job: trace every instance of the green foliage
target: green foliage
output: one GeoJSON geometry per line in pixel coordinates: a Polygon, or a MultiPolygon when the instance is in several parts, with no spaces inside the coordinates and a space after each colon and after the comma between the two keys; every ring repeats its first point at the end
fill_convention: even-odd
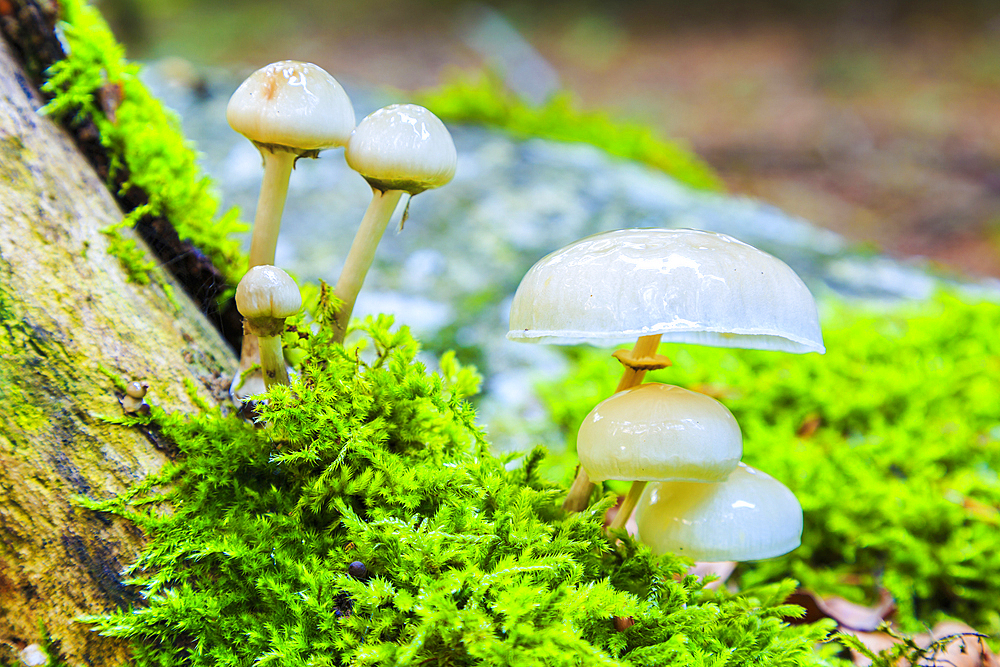
{"type": "MultiPolygon", "coordinates": [[[[165,216],[173,225],[181,239],[188,239],[205,253],[234,285],[244,264],[236,234],[245,230],[235,209],[216,219],[220,201],[209,178],[201,173],[192,145],[183,137],[178,119],[150,94],[138,77],[139,67],[126,61],[123,48],[116,41],[98,12],[80,0],[62,2],[64,23],[63,32],[68,48],[68,56],[49,68],[43,90],[54,97],[43,109],[48,115],[71,126],[92,120],[109,158],[109,184],[113,189],[121,177],[125,179],[118,192],[125,194],[135,185],[148,195],[148,202],[141,207],[141,214],[165,216]]],[[[134,280],[142,281],[150,268],[134,261],[135,246],[110,230],[113,246],[124,253],[122,259],[134,280]]]]}
{"type": "Polygon", "coordinates": [[[604,150],[610,154],[643,163],[665,172],[679,181],[697,189],[723,190],[722,183],[709,166],[693,154],[674,143],[663,140],[645,125],[623,123],[598,112],[582,112],[576,109],[569,94],[560,92],[542,106],[532,105],[519,98],[493,76],[484,74],[476,78],[459,79],[436,90],[424,93],[420,102],[444,120],[497,126],[518,136],[543,138],[559,141],[588,143],[604,150]]]}
{"type": "MultiPolygon", "coordinates": [[[[789,556],[742,567],[743,584],[789,576],[818,592],[873,599],[878,586],[889,588],[900,606],[899,618],[910,631],[943,615],[957,616],[983,632],[1000,633],[1000,553],[995,546],[1000,523],[1000,306],[993,303],[966,303],[954,296],[942,295],[917,313],[899,311],[884,315],[837,312],[825,320],[824,335],[828,354],[798,356],[766,352],[669,345],[660,350],[674,361],[674,366],[646,378],[701,390],[720,399],[734,413],[744,433],[744,461],[775,476],[795,492],[805,511],[803,545],[789,556]]],[[[615,388],[617,370],[607,351],[572,350],[579,363],[567,378],[543,388],[547,403],[572,440],[584,415],[615,388]]]]}
{"type": "Polygon", "coordinates": [[[147,604],[91,620],[103,634],[132,639],[137,665],[635,665],[828,665],[812,648],[831,629],[827,625],[790,627],[781,620],[799,609],[781,605],[794,583],[787,581],[735,596],[707,592],[696,577],[682,577],[686,563],[677,557],[653,558],[647,549],[626,537],[614,548],[604,535],[601,518],[614,499],[609,495],[586,512],[564,516],[556,502],[564,490],[539,476],[544,454],[539,448],[518,461],[493,457],[464,398],[478,387],[478,376],[448,355],[441,360],[443,375],[429,374],[417,359],[418,346],[405,328],[392,329],[389,317],[365,320],[362,340],[348,348],[332,343],[332,308],[328,289],[321,292],[314,324],[296,323],[300,369],[291,386],[272,387],[255,426],[214,409],[186,419],[154,409],[150,418],[120,417],[120,424],[145,423],[177,442],[182,452],[177,465],[122,497],[84,505],[130,517],[151,537],[148,547],[130,571],[147,604]],[[351,578],[346,567],[357,559],[366,564],[370,579],[351,578]],[[618,633],[611,620],[615,615],[635,619],[633,627],[618,633]]]}

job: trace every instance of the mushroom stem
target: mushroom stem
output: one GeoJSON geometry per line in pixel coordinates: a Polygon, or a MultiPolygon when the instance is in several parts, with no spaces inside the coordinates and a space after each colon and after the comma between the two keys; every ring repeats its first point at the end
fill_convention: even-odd
{"type": "Polygon", "coordinates": [[[608,532],[615,530],[624,528],[637,504],[648,482],[646,481],[633,481],[633,482],[618,511],[614,519],[608,527],[608,532]]]}
{"type": "MultiPolygon", "coordinates": [[[[636,358],[651,357],[656,354],[661,338],[660,334],[644,336],[639,338],[632,350],[632,357],[636,358]]],[[[617,387],[615,393],[622,391],[642,383],[647,370],[646,368],[637,368],[628,364],[623,361],[625,365],[625,369],[617,387]]]]}
{"type": "MultiPolygon", "coordinates": [[[[248,267],[274,264],[276,245],[290,177],[297,156],[294,152],[257,144],[263,158],[264,172],[254,221],[248,267]]],[[[242,343],[239,367],[230,389],[231,395],[236,399],[241,400],[254,393],[259,393],[259,376],[255,382],[251,375],[244,384],[243,379],[245,373],[260,361],[260,345],[255,334],[245,331],[242,343]]],[[[269,384],[265,381],[265,389],[269,384]]]]}
{"type": "Polygon", "coordinates": [[[592,485],[588,474],[582,466],[578,466],[576,476],[570,488],[567,496],[562,506],[564,510],[571,512],[578,512],[584,510],[587,506],[593,485],[592,485]]]}
{"type": "Polygon", "coordinates": [[[280,336],[258,337],[260,349],[261,365],[265,386],[268,390],[272,385],[279,384],[289,385],[289,380],[283,355],[280,336]]]}
{"type": "Polygon", "coordinates": [[[337,314],[336,325],[336,341],[343,342],[356,299],[373,260],[377,246],[402,195],[403,190],[389,190],[383,191],[373,187],[373,197],[356,234],[333,293],[344,303],[337,314]]]}
{"type": "Polygon", "coordinates": [[[261,380],[259,369],[255,369],[260,363],[259,341],[256,335],[249,332],[244,328],[239,365],[230,387],[230,393],[235,401],[240,402],[250,395],[261,392],[261,380]]]}
{"type": "Polygon", "coordinates": [[[593,485],[591,484],[588,473],[580,466],[566,498],[563,503],[562,507],[565,511],[572,512],[578,512],[583,511],[587,507],[593,485]]]}
{"type": "MultiPolygon", "coordinates": [[[[582,511],[587,507],[591,491],[591,485],[588,473],[581,465],[578,469],[576,477],[562,506],[565,511],[574,512],[582,511]]],[[[636,358],[650,357],[656,354],[660,342],[661,334],[641,336],[633,347],[631,357],[636,358]]],[[[648,370],[631,366],[625,360],[619,359],[626,367],[615,391],[617,393],[641,383],[648,370]]]]}
{"type": "Polygon", "coordinates": [[[286,199],[291,171],[297,158],[296,152],[258,145],[264,164],[264,173],[255,216],[249,258],[249,268],[260,265],[274,265],[276,246],[282,214],[286,199]]]}
{"type": "MultiPolygon", "coordinates": [[[[590,475],[580,466],[576,472],[576,476],[563,503],[563,509],[569,512],[581,512],[587,508],[587,502],[590,498],[590,475]]],[[[631,367],[625,359],[618,358],[625,366],[625,371],[615,390],[616,394],[629,388],[641,384],[647,369],[631,367]]],[[[640,358],[653,356],[660,345],[660,333],[650,336],[640,336],[633,347],[631,357],[640,358]]]]}

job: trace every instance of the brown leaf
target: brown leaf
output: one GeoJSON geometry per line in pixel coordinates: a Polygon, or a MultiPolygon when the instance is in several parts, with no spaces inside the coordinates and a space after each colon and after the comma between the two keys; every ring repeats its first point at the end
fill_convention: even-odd
{"type": "Polygon", "coordinates": [[[1000,661],[983,640],[982,635],[963,623],[951,621],[939,623],[933,627],[930,635],[919,635],[915,638],[919,646],[928,646],[936,639],[951,638],[942,652],[929,655],[920,664],[924,667],[1000,667],[1000,661]]]}
{"type": "Polygon", "coordinates": [[[801,606],[806,609],[806,615],[800,619],[785,619],[792,623],[811,623],[824,618],[830,618],[836,621],[841,628],[863,632],[874,632],[881,624],[895,612],[896,607],[891,595],[887,590],[880,590],[880,599],[876,605],[869,607],[850,602],[838,596],[824,597],[810,591],[800,590],[793,593],[786,602],[801,606]]]}
{"type": "Polygon", "coordinates": [[[115,124],[117,120],[117,110],[124,98],[124,89],[121,81],[115,82],[108,82],[102,85],[98,90],[98,99],[103,112],[111,123],[115,124]]]}
{"type": "Polygon", "coordinates": [[[805,417],[803,421],[797,429],[796,433],[800,438],[809,439],[818,429],[822,423],[822,419],[817,413],[811,413],[805,417]]]}
{"type": "Polygon", "coordinates": [[[614,627],[617,632],[623,632],[636,623],[633,617],[625,617],[615,616],[612,618],[614,627]]]}
{"type": "Polygon", "coordinates": [[[697,576],[703,578],[710,575],[716,575],[718,578],[705,586],[706,590],[712,590],[720,588],[726,581],[736,568],[737,563],[732,561],[726,561],[722,562],[696,562],[692,568],[688,570],[687,574],[697,576]]]}
{"type": "MultiPolygon", "coordinates": [[[[915,665],[919,667],[1000,667],[1000,661],[983,640],[983,636],[967,625],[957,622],[942,622],[933,627],[930,634],[923,633],[913,637],[914,644],[922,648],[928,648],[937,640],[943,640],[941,649],[933,652],[929,652],[915,663],[903,659],[899,660],[899,667],[909,667],[915,665]]],[[[900,637],[883,632],[858,632],[847,629],[841,629],[847,634],[853,635],[872,651],[877,653],[889,649],[903,641],[900,637]]],[[[866,667],[872,664],[872,660],[851,648],[852,660],[859,667],[866,667]]]]}

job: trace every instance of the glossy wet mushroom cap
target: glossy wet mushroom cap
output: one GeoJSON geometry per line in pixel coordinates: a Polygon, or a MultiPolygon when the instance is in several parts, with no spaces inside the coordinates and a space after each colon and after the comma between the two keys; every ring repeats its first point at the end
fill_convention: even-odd
{"type": "Polygon", "coordinates": [[[814,299],[803,282],[783,261],[724,234],[692,230],[654,229],[627,229],[598,234],[576,242],[541,259],[526,273],[512,301],[508,339],[526,342],[571,343],[604,343],[633,341],[639,336],[662,335],[662,340],[718,346],[805,352],[825,352],[814,299]]]}
{"type": "Polygon", "coordinates": [[[238,285],[235,298],[238,310],[245,319],[244,334],[257,336],[260,352],[260,362],[264,387],[268,389],[275,384],[288,384],[289,380],[281,346],[281,336],[285,329],[285,319],[297,313],[302,305],[301,294],[293,279],[284,271],[271,265],[258,265],[248,271],[238,285]]]}
{"type": "Polygon", "coordinates": [[[346,148],[345,156],[349,166],[360,174],[375,188],[382,191],[399,190],[415,195],[428,189],[439,187],[451,181],[456,171],[457,153],[450,134],[440,119],[424,107],[411,104],[389,105],[371,114],[361,121],[355,129],[346,148]]]}
{"type": "Polygon", "coordinates": [[[354,239],[333,292],[343,304],[337,314],[335,340],[343,342],[358,294],[373,260],[377,246],[400,199],[404,193],[414,196],[426,190],[444,185],[453,178],[457,165],[457,153],[450,134],[442,122],[430,111],[416,104],[389,105],[369,115],[355,129],[346,148],[345,155],[348,165],[366,179],[373,190],[373,197],[354,239]]]}
{"type": "Polygon", "coordinates": [[[799,546],[803,525],[802,509],[794,495],[782,484],[767,474],[741,463],[725,481],[718,483],[676,482],[654,482],[647,485],[635,511],[639,539],[650,547],[654,554],[673,553],[689,557],[697,561],[745,561],[772,558],[789,552],[799,546]]]}
{"type": "Polygon", "coordinates": [[[355,124],[355,116],[350,100],[339,82],[322,68],[314,64],[295,61],[280,61],[266,66],[252,73],[233,94],[227,108],[227,119],[232,128],[260,146],[282,147],[299,153],[346,145],[355,124]]]}
{"type": "Polygon", "coordinates": [[[613,395],[596,406],[581,424],[577,441],[577,452],[581,464],[593,482],[610,479],[632,481],[676,480],[719,481],[726,479],[736,467],[742,455],[742,435],[736,420],[726,407],[711,397],[679,387],[660,383],[646,383],[613,395]]]}
{"type": "Polygon", "coordinates": [[[285,271],[270,265],[260,265],[249,270],[238,285],[235,298],[239,312],[248,319],[268,318],[284,319],[298,312],[302,305],[301,293],[295,282],[285,271]]]}

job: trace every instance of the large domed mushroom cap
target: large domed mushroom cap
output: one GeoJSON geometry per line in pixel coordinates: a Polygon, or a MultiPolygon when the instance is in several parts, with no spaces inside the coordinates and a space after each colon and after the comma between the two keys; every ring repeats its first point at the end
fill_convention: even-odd
{"type": "Polygon", "coordinates": [[[647,383],[615,394],[597,405],[584,420],[579,430],[577,449],[580,462],[593,482],[609,479],[635,481],[673,480],[722,481],[735,469],[742,455],[742,436],[736,420],[726,407],[710,397],[675,386],[658,383],[647,383]]]}
{"type": "Polygon", "coordinates": [[[696,230],[649,229],[626,229],[597,234],[576,242],[541,259],[527,272],[513,298],[508,339],[529,342],[570,343],[620,343],[659,333],[664,341],[797,352],[825,352],[814,299],[800,278],[782,260],[726,235],[696,230]]]}
{"type": "Polygon", "coordinates": [[[270,64],[252,73],[233,94],[227,107],[227,120],[232,128],[257,144],[287,148],[295,151],[311,151],[346,145],[355,126],[355,115],[347,94],[337,80],[319,66],[309,63],[286,60],[270,64]]]}
{"type": "Polygon", "coordinates": [[[655,482],[648,484],[637,505],[635,514],[639,539],[650,547],[655,555],[670,552],[689,557],[697,561],[743,561],[770,558],[790,552],[800,545],[803,522],[801,507],[794,495],[782,484],[767,474],[740,463],[725,482],[716,483],[680,482],[655,482]]]}

